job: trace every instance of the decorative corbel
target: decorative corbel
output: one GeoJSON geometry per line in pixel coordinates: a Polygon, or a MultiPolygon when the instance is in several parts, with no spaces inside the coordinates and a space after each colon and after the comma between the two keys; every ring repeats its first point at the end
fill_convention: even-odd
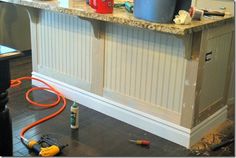
{"type": "Polygon", "coordinates": [[[41,11],[40,9],[30,7],[26,7],[27,12],[32,23],[33,23],[37,24],[39,20],[39,18],[41,11]]]}
{"type": "Polygon", "coordinates": [[[175,35],[176,38],[177,36],[177,38],[182,40],[182,42],[184,49],[184,58],[188,60],[190,60],[194,58],[195,58],[194,54],[192,54],[192,49],[193,35],[191,34],[187,34],[183,36],[181,35],[182,36],[178,35],[175,35]]]}

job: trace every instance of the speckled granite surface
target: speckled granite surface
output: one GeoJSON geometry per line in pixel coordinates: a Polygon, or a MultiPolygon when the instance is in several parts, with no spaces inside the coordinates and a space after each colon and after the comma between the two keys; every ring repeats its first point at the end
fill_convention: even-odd
{"type": "Polygon", "coordinates": [[[194,32],[220,25],[224,25],[224,24],[233,22],[234,17],[230,16],[224,17],[217,17],[205,18],[201,21],[194,21],[189,25],[164,24],[150,22],[138,19],[133,16],[133,14],[126,12],[125,9],[114,9],[113,14],[99,14],[94,11],[91,7],[86,4],[86,0],[0,0],[0,1],[15,4],[31,7],[48,10],[71,15],[78,16],[85,18],[94,19],[104,21],[132,26],[152,30],[173,34],[179,35],[183,35],[194,32]]]}

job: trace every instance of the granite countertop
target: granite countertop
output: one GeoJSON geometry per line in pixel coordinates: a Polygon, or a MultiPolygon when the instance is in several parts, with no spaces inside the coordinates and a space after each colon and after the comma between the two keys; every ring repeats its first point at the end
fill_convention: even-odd
{"type": "Polygon", "coordinates": [[[179,35],[183,35],[199,31],[216,26],[220,25],[224,25],[224,24],[233,22],[234,18],[233,16],[217,17],[204,18],[203,20],[199,21],[194,21],[189,25],[164,24],[150,22],[138,19],[133,16],[133,14],[129,13],[123,8],[114,8],[113,14],[99,14],[95,12],[96,11],[86,4],[86,0],[0,0],[0,1],[19,5],[48,10],[52,11],[81,17],[86,18],[99,20],[109,22],[127,25],[135,27],[141,28],[173,34],[179,35]]]}

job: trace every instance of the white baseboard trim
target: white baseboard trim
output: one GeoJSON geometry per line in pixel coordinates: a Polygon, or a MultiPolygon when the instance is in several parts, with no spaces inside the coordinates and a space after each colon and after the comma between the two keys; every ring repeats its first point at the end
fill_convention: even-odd
{"type": "Polygon", "coordinates": [[[191,146],[197,143],[203,136],[207,134],[207,132],[214,128],[215,128],[222,123],[227,119],[227,105],[220,109],[212,115],[210,116],[198,125],[196,126],[192,129],[191,128],[190,145],[191,146]]]}
{"type": "MultiPolygon", "coordinates": [[[[57,88],[65,97],[69,99],[77,102],[87,107],[95,110],[102,113],[119,120],[144,130],[168,140],[188,148],[194,143],[201,139],[200,135],[201,136],[208,130],[222,122],[227,114],[227,109],[220,110],[202,123],[192,130],[173,123],[145,113],[141,111],[136,110],[121,104],[91,93],[70,85],[56,80],[50,77],[40,74],[34,71],[32,74],[33,77],[38,78],[44,81],[57,88]]],[[[41,83],[33,80],[32,84],[36,86],[41,86],[41,83]]]]}

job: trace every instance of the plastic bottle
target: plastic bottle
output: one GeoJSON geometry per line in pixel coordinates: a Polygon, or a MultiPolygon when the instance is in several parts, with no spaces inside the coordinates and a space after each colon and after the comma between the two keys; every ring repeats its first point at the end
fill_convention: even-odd
{"type": "Polygon", "coordinates": [[[79,125],[79,107],[77,103],[75,101],[71,107],[70,112],[71,110],[70,120],[70,124],[72,129],[78,129],[79,125]]]}

